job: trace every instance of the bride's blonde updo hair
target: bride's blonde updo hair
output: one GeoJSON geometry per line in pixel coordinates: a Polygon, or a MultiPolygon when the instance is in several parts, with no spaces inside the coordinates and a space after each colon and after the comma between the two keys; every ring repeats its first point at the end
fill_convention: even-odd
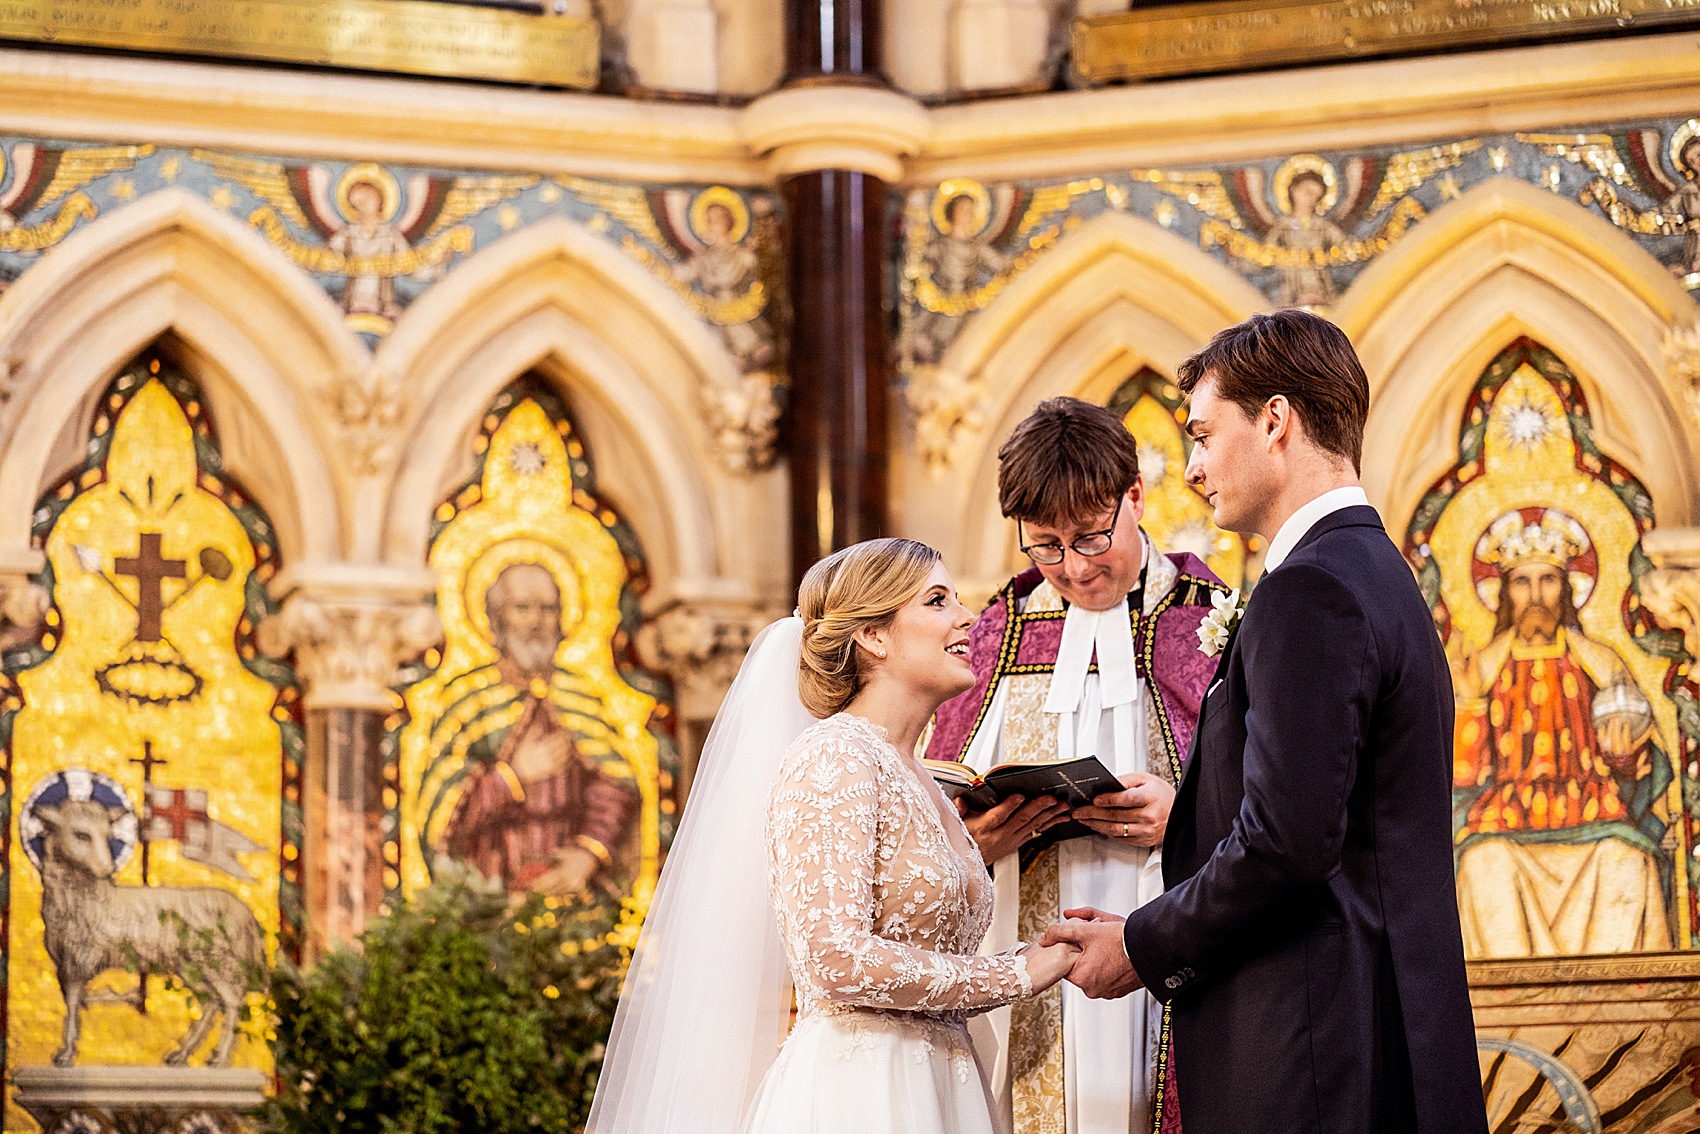
{"type": "Polygon", "coordinates": [[[907,538],[881,538],[858,543],[835,553],[815,564],[804,576],[798,593],[798,612],[805,622],[799,673],[799,692],[804,706],[812,715],[823,719],[843,710],[862,687],[862,676],[853,635],[859,630],[883,627],[917,593],[941,557],[935,549],[907,538]]]}

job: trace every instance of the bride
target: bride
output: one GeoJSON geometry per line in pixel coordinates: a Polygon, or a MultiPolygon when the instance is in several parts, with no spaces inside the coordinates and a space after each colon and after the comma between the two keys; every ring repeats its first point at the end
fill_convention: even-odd
{"type": "Polygon", "coordinates": [[[935,550],[908,539],[878,539],[851,546],[813,566],[800,587],[798,615],[769,625],[751,648],[706,743],[696,784],[627,978],[586,1132],[594,1134],[990,1134],[999,1129],[965,1026],[965,1017],[1041,993],[1066,975],[1076,954],[1066,947],[1028,946],[993,956],[976,956],[994,901],[988,873],[966,828],[912,753],[936,706],[972,685],[966,636],[971,620],[935,550]],[[795,991],[796,1022],[786,1037],[795,991]]]}

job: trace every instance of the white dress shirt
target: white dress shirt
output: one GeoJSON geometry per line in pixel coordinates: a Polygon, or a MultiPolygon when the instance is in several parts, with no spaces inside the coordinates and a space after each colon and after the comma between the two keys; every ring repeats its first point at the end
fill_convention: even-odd
{"type": "Polygon", "coordinates": [[[1370,504],[1361,486],[1353,485],[1327,491],[1299,508],[1285,521],[1271,541],[1264,561],[1263,572],[1267,574],[1279,566],[1314,525],[1329,514],[1349,507],[1370,504]]]}

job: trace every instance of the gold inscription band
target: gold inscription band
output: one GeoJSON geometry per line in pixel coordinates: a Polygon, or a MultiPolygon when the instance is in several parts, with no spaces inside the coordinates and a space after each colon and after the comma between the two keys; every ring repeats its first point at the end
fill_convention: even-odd
{"type": "Polygon", "coordinates": [[[0,0],[0,39],[157,52],[211,55],[355,69],[497,80],[588,89],[598,84],[600,26],[590,18],[539,15],[422,0],[0,0]]]}
{"type": "Polygon", "coordinates": [[[1700,23],[1700,0],[1435,0],[1230,0],[1175,4],[1080,20],[1074,25],[1073,54],[1076,70],[1089,82],[1151,78],[1456,48],[1700,23]]]}

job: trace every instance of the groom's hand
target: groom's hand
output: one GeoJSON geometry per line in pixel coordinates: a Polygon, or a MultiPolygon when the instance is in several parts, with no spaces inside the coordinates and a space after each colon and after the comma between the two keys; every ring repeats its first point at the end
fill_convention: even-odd
{"type": "Polygon", "coordinates": [[[1068,943],[1082,950],[1067,978],[1092,999],[1118,999],[1142,987],[1141,981],[1128,960],[1122,938],[1123,917],[1086,907],[1064,911],[1067,920],[1051,925],[1040,940],[1041,945],[1068,943]]]}
{"type": "Polygon", "coordinates": [[[1124,790],[1095,797],[1091,806],[1075,808],[1071,815],[1094,831],[1111,839],[1148,847],[1161,845],[1176,790],[1159,776],[1136,772],[1119,778],[1124,790]]]}

